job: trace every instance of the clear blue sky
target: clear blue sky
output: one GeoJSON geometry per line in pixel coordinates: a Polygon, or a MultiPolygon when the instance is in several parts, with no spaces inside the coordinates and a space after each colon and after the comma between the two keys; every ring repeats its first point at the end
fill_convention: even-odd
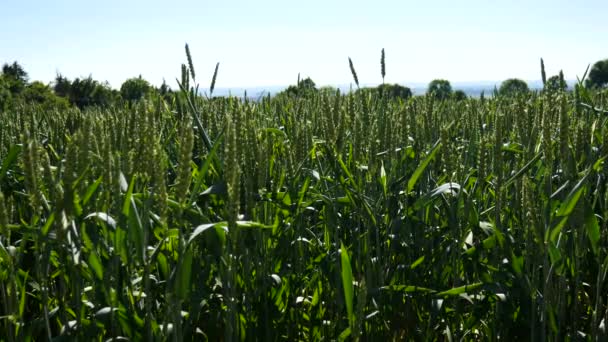
{"type": "Polygon", "coordinates": [[[34,79],[51,82],[57,71],[70,78],[91,75],[96,79],[109,81],[116,88],[127,78],[141,75],[154,84],[161,84],[164,77],[171,85],[180,72],[180,65],[185,61],[184,42],[190,45],[198,81],[204,86],[208,85],[216,62],[221,62],[216,87],[245,87],[295,84],[298,73],[312,78],[319,86],[352,83],[347,57],[351,57],[362,83],[381,83],[379,61],[381,48],[386,50],[387,82],[412,83],[427,82],[435,78],[445,78],[453,82],[491,80],[496,81],[514,77],[530,80],[539,79],[539,58],[544,57],[548,75],[557,74],[561,68],[569,80],[581,76],[588,64],[608,57],[608,22],[608,0],[565,1],[561,0],[461,1],[337,1],[333,0],[283,1],[206,0],[192,1],[129,1],[125,0],[85,1],[49,1],[7,0],[2,4],[0,14],[0,63],[18,60],[34,79]]]}

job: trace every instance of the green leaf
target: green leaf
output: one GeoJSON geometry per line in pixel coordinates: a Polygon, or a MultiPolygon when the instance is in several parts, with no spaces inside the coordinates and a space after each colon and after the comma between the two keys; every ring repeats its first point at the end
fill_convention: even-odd
{"type": "Polygon", "coordinates": [[[348,168],[348,167],[343,161],[341,157],[339,155],[337,159],[342,170],[343,170],[346,175],[347,179],[352,183],[350,184],[356,185],[352,182],[354,182],[353,176],[352,175],[348,168]]]}
{"type": "Polygon", "coordinates": [[[169,273],[169,268],[168,264],[167,259],[164,254],[160,253],[159,253],[156,258],[157,263],[159,270],[160,270],[163,277],[167,277],[167,276],[169,273]]]}
{"type": "Polygon", "coordinates": [[[88,219],[93,217],[105,223],[113,229],[115,230],[116,228],[116,220],[114,219],[106,213],[100,212],[96,212],[88,215],[83,219],[88,219]]]}
{"type": "Polygon", "coordinates": [[[548,238],[545,235],[545,240],[549,240],[555,242],[560,233],[562,228],[564,227],[568,220],[568,216],[564,216],[566,217],[561,218],[559,222],[549,231],[548,230],[546,234],[550,234],[548,238]]]}
{"type": "Polygon", "coordinates": [[[480,282],[478,283],[477,283],[461,286],[437,293],[437,296],[441,296],[445,297],[450,296],[455,296],[475,290],[479,288],[484,284],[480,282]]]}
{"type": "Polygon", "coordinates": [[[415,262],[411,264],[410,269],[414,269],[424,261],[425,257],[426,256],[421,256],[423,257],[418,258],[415,262]]]}
{"type": "Polygon", "coordinates": [[[390,286],[385,286],[380,288],[381,290],[392,291],[410,293],[434,293],[437,291],[427,288],[418,286],[408,285],[388,285],[390,286]]]}
{"type": "Polygon", "coordinates": [[[236,223],[237,227],[242,228],[250,228],[267,229],[271,229],[274,227],[271,225],[266,225],[258,222],[252,221],[236,221],[236,223]]]}
{"type": "Polygon", "coordinates": [[[86,192],[82,200],[82,204],[85,205],[86,205],[91,198],[94,193],[98,187],[101,183],[103,178],[103,176],[100,176],[95,182],[88,187],[86,192]]]}
{"type": "Polygon", "coordinates": [[[302,185],[298,194],[298,198],[297,207],[300,208],[302,207],[302,203],[304,202],[304,198],[308,190],[308,188],[310,184],[310,177],[306,177],[302,185]]]}
{"type": "Polygon", "coordinates": [[[284,139],[287,139],[288,137],[286,133],[284,131],[277,128],[271,127],[267,128],[266,128],[260,131],[260,133],[273,134],[278,136],[284,139]]]}
{"type": "Polygon", "coordinates": [[[387,179],[386,172],[384,166],[384,164],[382,163],[380,171],[380,181],[383,191],[384,196],[388,195],[387,194],[387,179]]]}
{"type": "Polygon", "coordinates": [[[104,307],[100,309],[95,313],[95,319],[107,319],[110,314],[110,313],[118,311],[118,308],[106,307],[104,307]]]}
{"type": "Polygon", "coordinates": [[[189,246],[195,238],[206,231],[211,228],[217,227],[222,229],[227,232],[228,231],[227,227],[227,223],[225,221],[223,222],[213,223],[200,225],[195,228],[189,238],[186,245],[189,246]]]}
{"type": "Polygon", "coordinates": [[[562,260],[562,255],[557,247],[551,242],[549,243],[548,244],[548,251],[552,266],[555,267],[560,265],[562,260]]]}
{"type": "Polygon", "coordinates": [[[52,212],[48,218],[44,226],[42,227],[41,232],[42,236],[45,237],[46,237],[51,227],[54,222],[55,218],[55,212],[52,212]]]}
{"type": "Polygon", "coordinates": [[[504,152],[510,152],[518,154],[523,154],[524,152],[523,147],[519,144],[513,143],[509,143],[511,144],[506,144],[502,146],[501,150],[504,152]]]}
{"type": "Polygon", "coordinates": [[[96,252],[95,251],[91,251],[89,255],[87,265],[92,269],[94,274],[97,278],[99,280],[103,280],[103,267],[99,258],[96,252]]]}
{"type": "Polygon", "coordinates": [[[588,176],[584,176],[574,187],[569,194],[562,204],[560,206],[557,215],[561,217],[568,216],[574,209],[583,192],[587,188],[584,186],[584,182],[588,176]]]}
{"type": "Polygon", "coordinates": [[[584,187],[580,187],[576,192],[570,194],[566,200],[561,204],[557,213],[557,217],[558,216],[562,217],[567,216],[572,212],[581,196],[584,189],[584,187]]]}
{"type": "Polygon", "coordinates": [[[19,312],[19,316],[22,317],[24,313],[25,309],[26,296],[27,290],[26,292],[27,279],[29,275],[29,272],[26,272],[20,286],[20,291],[19,312]]]}
{"type": "Polygon", "coordinates": [[[128,210],[128,237],[135,247],[137,259],[138,261],[143,262],[143,259],[146,246],[144,246],[144,229],[141,218],[138,212],[134,197],[129,195],[130,201],[130,208],[133,210],[128,210]]]}
{"type": "Polygon", "coordinates": [[[544,154],[541,152],[539,152],[525,165],[510,178],[504,183],[502,187],[506,188],[514,182],[523,175],[526,171],[530,169],[535,162],[540,159],[540,157],[544,154]]]}
{"type": "Polygon", "coordinates": [[[136,178],[136,176],[133,176],[130,183],[127,191],[125,195],[125,199],[124,199],[122,211],[125,216],[129,216],[131,202],[133,191],[134,186],[136,178]]]}
{"type": "Polygon", "coordinates": [[[178,297],[182,300],[186,299],[189,293],[191,286],[191,277],[192,265],[193,253],[191,248],[186,248],[184,253],[181,256],[181,261],[178,266],[177,276],[176,281],[176,293],[178,297]]]}
{"type": "Polygon", "coordinates": [[[129,256],[127,248],[127,234],[125,230],[120,227],[117,227],[114,234],[115,234],[115,245],[116,251],[120,258],[123,263],[127,263],[129,258],[129,256]]]}
{"type": "Polygon", "coordinates": [[[513,252],[511,255],[511,264],[514,271],[518,276],[521,276],[522,275],[523,263],[524,259],[523,256],[517,257],[513,252]]]}
{"type": "Polygon", "coordinates": [[[342,331],[338,337],[338,341],[345,341],[351,334],[351,328],[349,327],[342,331]]]}
{"type": "Polygon", "coordinates": [[[344,292],[344,297],[347,310],[347,313],[351,327],[354,323],[353,305],[354,291],[352,271],[349,257],[348,252],[346,248],[342,242],[341,245],[341,274],[344,292]]]}
{"type": "Polygon", "coordinates": [[[205,190],[199,195],[201,196],[216,195],[225,195],[227,192],[227,187],[225,182],[221,182],[212,185],[205,190]]]}
{"type": "Polygon", "coordinates": [[[2,163],[2,165],[0,169],[0,183],[6,175],[8,170],[11,166],[17,159],[21,151],[22,147],[21,145],[13,145],[4,159],[2,163]]]}
{"type": "Polygon", "coordinates": [[[590,206],[586,206],[585,215],[585,226],[588,237],[594,254],[597,256],[599,252],[599,244],[601,235],[600,232],[600,227],[597,220],[596,216],[594,212],[590,206]]]}
{"type": "Polygon", "coordinates": [[[412,177],[408,180],[407,189],[407,193],[411,192],[422,174],[439,150],[442,144],[438,142],[432,150],[426,157],[419,165],[412,175],[412,177]]]}
{"type": "MultiPolygon", "coordinates": [[[[493,235],[485,239],[481,242],[481,249],[485,250],[489,250],[495,247],[498,239],[496,234],[493,235]]],[[[465,254],[469,255],[473,255],[477,250],[478,245],[470,248],[465,251],[465,254]]]]}
{"type": "Polygon", "coordinates": [[[456,194],[460,191],[461,187],[460,185],[456,183],[450,182],[451,183],[446,183],[434,189],[429,195],[430,198],[433,198],[439,195],[448,193],[451,194],[456,194]]]}

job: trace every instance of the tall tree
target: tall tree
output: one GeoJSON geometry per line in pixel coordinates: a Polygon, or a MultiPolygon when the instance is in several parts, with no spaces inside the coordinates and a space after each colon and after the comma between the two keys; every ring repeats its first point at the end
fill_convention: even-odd
{"type": "Polygon", "coordinates": [[[526,82],[520,79],[514,78],[503,81],[499,89],[499,94],[506,96],[511,96],[519,94],[524,94],[529,92],[529,88],[526,82]]]}
{"type": "Polygon", "coordinates": [[[11,64],[5,63],[2,68],[2,73],[7,77],[14,78],[12,79],[18,80],[24,83],[27,83],[28,79],[28,75],[27,73],[22,66],[15,61],[11,64]]]}
{"type": "Polygon", "coordinates": [[[604,59],[599,61],[594,64],[589,73],[588,77],[586,81],[586,86],[590,88],[600,88],[608,86],[608,59],[604,59]]]}
{"type": "Polygon", "coordinates": [[[111,104],[115,101],[115,97],[113,91],[107,83],[101,83],[91,77],[93,76],[89,76],[83,79],[77,78],[71,83],[70,90],[70,102],[82,109],[89,106],[107,106],[111,104]]]}
{"type": "Polygon", "coordinates": [[[436,79],[432,81],[428,84],[427,94],[428,94],[438,99],[442,100],[447,99],[451,96],[452,92],[452,88],[450,82],[444,79],[436,79]]]}
{"type": "Polygon", "coordinates": [[[453,94],[453,96],[454,100],[458,101],[462,101],[467,99],[467,97],[466,93],[462,90],[456,90],[453,94]]]}
{"type": "Polygon", "coordinates": [[[11,64],[5,63],[2,68],[2,74],[8,84],[9,90],[14,94],[21,93],[24,89],[27,84],[28,80],[28,74],[21,65],[15,61],[11,64]]]}
{"type": "Polygon", "coordinates": [[[386,74],[385,54],[384,48],[382,48],[381,53],[381,70],[382,82],[384,85],[384,82],[386,74]]]}
{"type": "Polygon", "coordinates": [[[402,86],[398,84],[382,84],[377,87],[378,92],[382,95],[388,98],[393,99],[400,98],[406,100],[412,97],[412,92],[410,88],[402,86]]]}
{"type": "Polygon", "coordinates": [[[67,78],[58,73],[56,76],[53,86],[53,89],[56,95],[62,97],[69,98],[71,93],[71,81],[67,78]]]}
{"type": "Polygon", "coordinates": [[[293,97],[305,97],[313,94],[317,92],[316,83],[309,77],[303,80],[298,80],[298,84],[289,86],[288,88],[279,94],[284,94],[293,97]]]}
{"type": "Polygon", "coordinates": [[[120,91],[122,98],[127,101],[136,101],[142,98],[152,90],[151,85],[144,79],[140,75],[139,77],[127,79],[121,86],[120,91]]]}
{"type": "Polygon", "coordinates": [[[163,78],[163,82],[161,85],[157,90],[161,96],[164,96],[171,93],[173,91],[163,78]]]}
{"type": "Polygon", "coordinates": [[[50,86],[38,81],[34,81],[26,86],[26,87],[22,93],[22,99],[27,103],[32,103],[40,105],[46,109],[55,108],[62,109],[66,109],[69,107],[69,103],[67,99],[57,96],[53,91],[50,86]]]}
{"type": "Polygon", "coordinates": [[[567,84],[561,80],[559,75],[555,75],[553,76],[552,76],[546,81],[545,88],[546,89],[550,91],[556,92],[560,90],[566,91],[567,89],[567,84]]]}

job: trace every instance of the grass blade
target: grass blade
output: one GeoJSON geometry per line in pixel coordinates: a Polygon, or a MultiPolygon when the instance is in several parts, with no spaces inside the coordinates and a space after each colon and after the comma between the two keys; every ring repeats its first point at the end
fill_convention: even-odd
{"type": "Polygon", "coordinates": [[[349,255],[347,250],[343,243],[341,245],[341,275],[343,287],[344,295],[345,302],[350,325],[352,327],[354,323],[353,302],[354,294],[354,290],[352,270],[349,255]]]}

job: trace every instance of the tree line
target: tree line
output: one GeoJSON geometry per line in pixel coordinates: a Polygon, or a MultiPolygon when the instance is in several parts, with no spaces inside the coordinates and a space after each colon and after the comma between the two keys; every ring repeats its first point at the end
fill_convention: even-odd
{"type": "Polygon", "coordinates": [[[118,90],[110,87],[109,83],[96,80],[91,76],[78,78],[71,80],[59,73],[49,85],[39,81],[30,81],[28,74],[20,64],[16,61],[10,64],[6,63],[2,66],[2,71],[0,75],[0,110],[5,110],[11,106],[27,103],[33,103],[45,108],[65,109],[71,107],[77,107],[81,109],[92,106],[104,107],[127,102],[133,102],[150,95],[155,94],[168,97],[173,91],[165,82],[157,89],[141,76],[130,78],[123,82],[118,90]]]}
{"type": "MultiPolygon", "coordinates": [[[[26,103],[35,103],[44,108],[66,109],[72,106],[82,109],[92,106],[97,106],[101,107],[137,101],[149,95],[159,95],[169,100],[173,92],[165,82],[159,87],[155,87],[140,76],[127,79],[118,89],[112,89],[108,83],[95,80],[91,76],[70,80],[59,73],[50,85],[39,81],[29,81],[28,74],[20,64],[16,61],[10,64],[5,62],[0,75],[0,110],[5,110],[11,106],[26,103]]],[[[384,83],[385,69],[383,49],[381,62],[382,70],[382,84],[376,87],[366,87],[355,90],[361,93],[378,95],[393,99],[399,99],[406,100],[413,96],[412,90],[408,87],[397,84],[384,83]]],[[[435,79],[429,83],[426,94],[442,100],[446,99],[463,100],[468,96],[461,90],[453,90],[450,82],[444,79],[435,79]]],[[[315,82],[309,78],[302,80],[298,78],[298,82],[281,92],[276,96],[299,97],[306,97],[321,91],[329,91],[336,92],[336,88],[328,87],[317,88],[315,82]]],[[[608,86],[608,59],[597,61],[588,73],[585,85],[590,88],[604,88],[608,86]]],[[[495,92],[500,95],[507,96],[514,96],[518,94],[524,94],[530,91],[526,82],[515,77],[504,81],[495,92]]],[[[543,83],[545,89],[556,91],[560,89],[567,90],[567,86],[562,73],[545,79],[543,67],[543,83]]]]}
{"type": "MultiPolygon", "coordinates": [[[[384,82],[386,70],[384,48],[381,55],[381,69],[382,83],[376,87],[357,88],[356,92],[367,94],[374,94],[384,96],[388,98],[406,100],[413,96],[412,90],[408,87],[397,84],[388,84],[384,82]]],[[[454,90],[448,80],[442,79],[434,79],[427,85],[426,95],[441,100],[453,99],[457,101],[463,100],[467,98],[466,92],[459,90],[454,90]]],[[[279,93],[278,96],[297,97],[306,97],[314,94],[318,92],[336,92],[337,88],[327,87],[317,88],[314,81],[309,78],[300,81],[298,76],[298,81],[296,85],[291,85],[285,90],[279,93]]],[[[589,88],[604,88],[608,86],[608,59],[596,62],[587,75],[585,86],[589,88]]],[[[499,88],[495,90],[495,94],[503,96],[515,96],[525,94],[531,91],[526,81],[516,78],[511,78],[502,82],[499,88]]],[[[556,91],[560,90],[567,91],[568,87],[562,72],[547,79],[544,73],[544,64],[541,59],[543,89],[550,91],[556,91]]],[[[355,72],[354,77],[357,87],[359,86],[355,72]]],[[[351,66],[351,71],[353,71],[352,61],[348,60],[351,66]]]]}

